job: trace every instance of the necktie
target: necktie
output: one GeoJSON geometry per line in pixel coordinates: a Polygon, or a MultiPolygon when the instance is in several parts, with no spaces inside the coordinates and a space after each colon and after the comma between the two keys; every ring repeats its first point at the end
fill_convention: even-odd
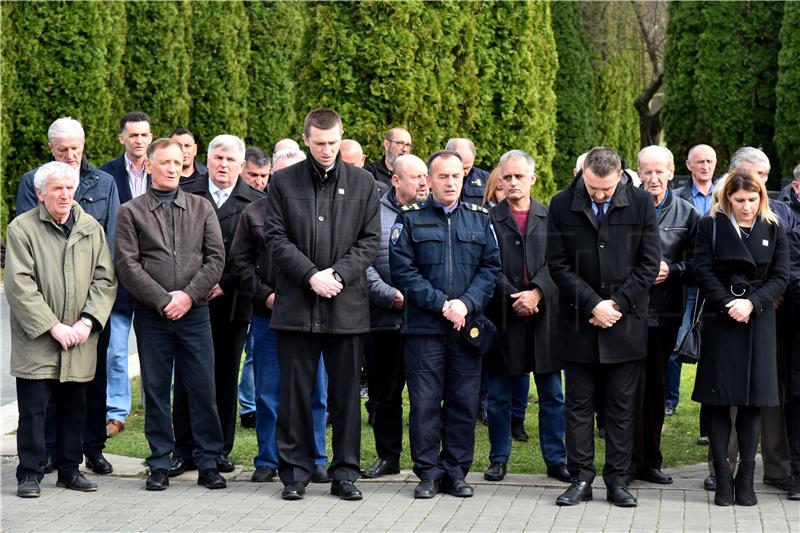
{"type": "Polygon", "coordinates": [[[593,202],[597,210],[596,213],[598,224],[602,224],[605,214],[604,210],[605,206],[605,203],[601,203],[593,202]]]}
{"type": "Polygon", "coordinates": [[[218,190],[216,193],[217,199],[216,203],[218,208],[221,208],[224,203],[226,199],[226,194],[223,190],[218,190]]]}

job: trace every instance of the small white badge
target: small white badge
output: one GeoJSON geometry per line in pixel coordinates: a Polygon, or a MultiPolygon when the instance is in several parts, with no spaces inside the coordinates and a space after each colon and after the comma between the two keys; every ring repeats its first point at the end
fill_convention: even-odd
{"type": "Polygon", "coordinates": [[[345,194],[345,192],[343,188],[338,188],[338,194],[343,195],[345,194]]]}
{"type": "Polygon", "coordinates": [[[763,239],[765,240],[762,240],[762,245],[766,247],[770,246],[769,245],[769,241],[767,239],[763,239]]]}

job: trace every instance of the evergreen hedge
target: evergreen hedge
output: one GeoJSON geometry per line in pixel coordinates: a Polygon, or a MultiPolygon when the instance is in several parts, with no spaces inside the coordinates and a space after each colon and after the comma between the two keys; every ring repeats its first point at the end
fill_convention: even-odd
{"type": "Polygon", "coordinates": [[[778,75],[776,91],[775,141],[780,160],[781,177],[791,177],[794,167],[800,163],[800,35],[797,30],[800,26],[800,3],[790,2],[785,5],[783,21],[779,35],[781,47],[778,57],[778,75]]]}

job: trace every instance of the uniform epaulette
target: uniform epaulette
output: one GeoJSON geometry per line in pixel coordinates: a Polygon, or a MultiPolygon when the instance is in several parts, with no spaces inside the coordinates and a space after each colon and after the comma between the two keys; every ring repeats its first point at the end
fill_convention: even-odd
{"type": "Polygon", "coordinates": [[[470,210],[484,213],[489,215],[489,211],[483,207],[478,205],[466,202],[463,202],[464,206],[470,210]]]}
{"type": "Polygon", "coordinates": [[[410,204],[401,206],[401,210],[403,211],[420,210],[420,205],[416,203],[412,203],[414,204],[410,204]]]}

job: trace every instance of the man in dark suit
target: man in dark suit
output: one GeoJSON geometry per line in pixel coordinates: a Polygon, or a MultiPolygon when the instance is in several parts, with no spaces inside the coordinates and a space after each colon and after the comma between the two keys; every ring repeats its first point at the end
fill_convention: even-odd
{"type": "Polygon", "coordinates": [[[490,481],[499,481],[505,477],[512,441],[512,392],[521,380],[526,391],[530,384],[530,373],[533,371],[538,393],[540,449],[547,468],[547,476],[568,482],[571,477],[566,466],[566,451],[564,443],[565,419],[561,372],[563,366],[555,348],[551,346],[551,335],[555,335],[558,315],[557,288],[548,271],[545,258],[547,219],[547,208],[531,197],[530,192],[535,180],[535,162],[529,154],[520,150],[511,150],[500,158],[500,177],[506,198],[489,212],[499,245],[502,268],[487,315],[497,326],[502,349],[484,361],[484,369],[487,373],[488,405],[488,424],[491,447],[489,467],[483,477],[490,481]]]}
{"type": "MultiPolygon", "coordinates": [[[[265,196],[262,192],[251,187],[239,177],[245,166],[245,144],[240,138],[230,135],[218,135],[209,143],[208,156],[208,177],[203,177],[182,186],[184,191],[205,198],[214,208],[220,227],[225,250],[226,265],[220,280],[212,289],[209,295],[209,310],[214,348],[214,375],[217,408],[224,441],[223,454],[217,458],[217,466],[221,472],[232,472],[235,465],[227,458],[233,448],[236,429],[239,369],[252,311],[250,295],[240,291],[228,260],[230,249],[241,214],[249,203],[265,196]]],[[[185,388],[181,372],[176,371],[174,396],[173,423],[176,441],[173,462],[170,475],[178,475],[191,466],[192,450],[196,447],[189,422],[188,398],[194,392],[185,388]]]]}
{"type": "Polygon", "coordinates": [[[273,174],[270,182],[265,225],[265,240],[270,248],[277,270],[274,303],[270,325],[277,333],[281,383],[277,430],[280,478],[285,485],[281,496],[288,501],[302,499],[313,469],[314,457],[311,393],[321,352],[330,378],[328,396],[333,434],[333,457],[328,473],[332,480],[331,493],[345,500],[361,500],[362,494],[353,482],[359,477],[360,445],[359,375],[365,334],[370,329],[366,269],[376,256],[381,232],[378,193],[368,172],[343,162],[339,150],[343,131],[341,119],[334,110],[322,108],[311,111],[305,118],[303,139],[309,151],[309,158],[273,174]]]}
{"type": "Polygon", "coordinates": [[[573,505],[592,499],[592,482],[595,476],[593,426],[596,389],[602,386],[606,420],[606,460],[603,472],[608,500],[619,506],[630,507],[638,504],[625,485],[631,461],[634,404],[641,363],[647,352],[647,316],[649,289],[659,272],[660,246],[653,202],[649,194],[633,187],[629,176],[623,173],[618,155],[608,148],[596,147],[587,154],[583,169],[568,188],[553,197],[548,216],[548,264],[551,276],[559,288],[561,356],[565,363],[566,381],[566,436],[568,467],[576,480],[557,500],[558,505],[573,505]]]}
{"type": "MultiPolygon", "coordinates": [[[[131,408],[131,392],[128,371],[128,342],[133,316],[133,302],[129,292],[119,282],[117,295],[109,321],[110,335],[107,356],[106,429],[107,437],[113,437],[125,428],[125,422],[131,408]]],[[[150,118],[143,112],[129,112],[121,118],[119,140],[124,147],[124,153],[117,158],[102,165],[100,169],[110,174],[115,180],[120,204],[142,195],[147,190],[149,180],[145,166],[147,148],[152,141],[150,118]]]]}

